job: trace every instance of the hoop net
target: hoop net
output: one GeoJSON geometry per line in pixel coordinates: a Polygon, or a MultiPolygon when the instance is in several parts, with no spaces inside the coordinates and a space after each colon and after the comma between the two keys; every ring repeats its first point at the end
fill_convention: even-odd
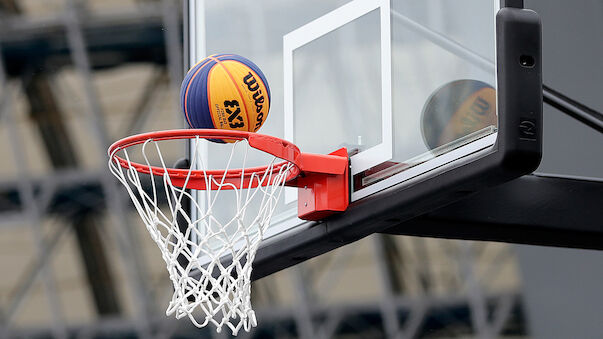
{"type": "Polygon", "coordinates": [[[285,183],[290,177],[296,165],[273,156],[266,167],[261,170],[246,169],[247,155],[251,147],[245,139],[223,146],[231,148],[230,155],[224,169],[219,171],[210,170],[197,154],[199,141],[203,136],[190,136],[195,142],[190,168],[183,171],[185,175],[179,184],[175,184],[166,165],[157,140],[150,138],[113,149],[110,154],[109,167],[111,172],[125,187],[135,207],[152,238],[158,246],[168,271],[174,290],[173,296],[166,311],[166,315],[174,315],[177,319],[188,317],[196,327],[202,327],[213,322],[219,333],[226,325],[235,336],[242,327],[246,332],[257,324],[250,297],[252,264],[257,250],[277,205],[285,183]],[[216,210],[216,202],[228,198],[231,205],[236,207],[234,214],[223,219],[216,210]],[[202,178],[205,189],[191,189],[190,181],[193,176],[202,178]],[[243,159],[243,167],[231,168],[235,154],[243,159]],[[129,159],[135,155],[145,160],[139,164],[129,159]],[[135,152],[128,147],[137,144],[141,152],[135,152]],[[151,165],[151,158],[161,165],[151,165]]]}

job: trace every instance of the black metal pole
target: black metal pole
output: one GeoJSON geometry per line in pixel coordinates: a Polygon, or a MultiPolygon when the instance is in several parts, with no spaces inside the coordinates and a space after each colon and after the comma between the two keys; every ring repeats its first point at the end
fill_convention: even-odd
{"type": "Polygon", "coordinates": [[[603,114],[600,113],[572,99],[571,99],[543,84],[543,102],[578,120],[596,130],[603,133],[603,114]]]}

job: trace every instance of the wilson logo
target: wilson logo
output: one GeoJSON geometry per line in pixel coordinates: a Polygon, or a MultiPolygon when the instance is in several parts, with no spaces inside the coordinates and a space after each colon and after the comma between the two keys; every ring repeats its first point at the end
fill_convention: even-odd
{"type": "Polygon", "coordinates": [[[264,114],[262,111],[265,100],[265,98],[260,88],[259,84],[251,72],[249,72],[243,79],[243,81],[247,87],[248,90],[253,93],[252,97],[254,101],[255,106],[257,115],[256,118],[255,130],[259,129],[262,124],[264,118],[264,114]]]}

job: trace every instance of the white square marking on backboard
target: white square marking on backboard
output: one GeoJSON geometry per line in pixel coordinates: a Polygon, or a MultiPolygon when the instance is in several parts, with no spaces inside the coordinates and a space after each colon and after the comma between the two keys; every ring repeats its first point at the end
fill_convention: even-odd
{"type": "MultiPolygon", "coordinates": [[[[287,34],[283,38],[284,107],[284,136],[286,140],[294,141],[293,92],[293,54],[294,50],[333,31],[374,10],[380,9],[381,76],[382,139],[381,143],[351,157],[351,176],[391,159],[393,151],[392,121],[391,70],[391,39],[390,0],[354,0],[287,34]]],[[[287,189],[285,193],[285,202],[289,203],[296,200],[296,189],[287,189]]]]}

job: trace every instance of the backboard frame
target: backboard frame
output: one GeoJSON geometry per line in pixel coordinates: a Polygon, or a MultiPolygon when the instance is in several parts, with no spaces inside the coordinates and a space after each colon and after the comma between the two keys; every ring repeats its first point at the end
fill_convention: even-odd
{"type": "Polygon", "coordinates": [[[256,255],[252,279],[257,279],[357,240],[376,232],[381,232],[401,224],[405,221],[447,205],[471,194],[532,172],[538,166],[542,151],[542,106],[541,41],[540,19],[535,12],[517,8],[501,8],[496,17],[496,29],[498,104],[498,130],[493,147],[480,150],[456,161],[447,163],[436,171],[430,171],[371,195],[369,199],[353,202],[345,213],[328,218],[318,223],[308,222],[296,226],[295,231],[281,233],[263,242],[256,255]],[[528,68],[520,66],[519,59],[523,54],[534,57],[535,64],[528,68]]]}
{"type": "Polygon", "coordinates": [[[308,225],[306,230],[288,235],[286,241],[272,239],[259,248],[255,261],[252,279],[257,279],[357,240],[376,232],[381,232],[393,227],[402,226],[403,222],[452,203],[479,191],[503,183],[532,172],[538,167],[542,152],[542,87],[541,56],[541,26],[539,16],[531,10],[513,8],[502,8],[497,15],[497,71],[499,127],[495,146],[487,152],[466,163],[451,163],[448,170],[416,177],[414,185],[400,184],[374,194],[369,200],[352,203],[349,210],[343,214],[327,219],[316,225],[308,225]],[[519,62],[520,55],[532,55],[536,64],[531,68],[522,67],[519,62]]]}

